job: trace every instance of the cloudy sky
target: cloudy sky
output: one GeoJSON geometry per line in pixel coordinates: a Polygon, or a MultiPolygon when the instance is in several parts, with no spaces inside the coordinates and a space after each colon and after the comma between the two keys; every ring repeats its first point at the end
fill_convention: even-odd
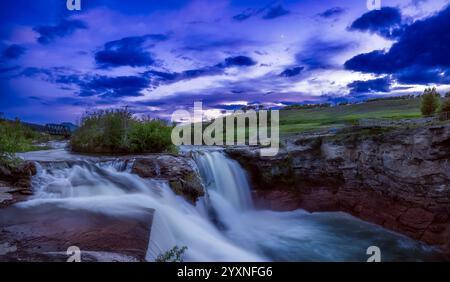
{"type": "Polygon", "coordinates": [[[450,9],[448,0],[381,0],[382,10],[368,10],[366,0],[287,0],[283,1],[257,0],[200,0],[194,1],[162,0],[81,0],[82,11],[67,11],[65,0],[16,0],[2,2],[0,12],[0,111],[10,118],[18,117],[23,120],[44,123],[48,122],[75,121],[87,110],[127,106],[138,115],[149,114],[167,118],[175,109],[190,109],[195,101],[202,101],[211,115],[250,104],[263,104],[269,107],[278,107],[300,102],[335,102],[345,100],[354,101],[377,95],[397,95],[421,92],[426,85],[435,85],[444,92],[450,84],[450,9]]]}

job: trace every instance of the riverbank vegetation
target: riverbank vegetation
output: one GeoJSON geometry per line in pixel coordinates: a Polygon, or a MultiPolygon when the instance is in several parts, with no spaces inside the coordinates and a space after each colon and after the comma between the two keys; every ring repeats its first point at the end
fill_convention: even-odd
{"type": "Polygon", "coordinates": [[[136,118],[126,109],[116,109],[114,110],[101,110],[87,114],[82,118],[80,126],[72,136],[70,142],[71,149],[76,152],[87,153],[104,153],[115,154],[173,152],[175,148],[172,143],[171,136],[172,126],[165,121],[156,119],[145,118],[141,119],[136,118]]]}
{"type": "Polygon", "coordinates": [[[4,163],[14,163],[16,160],[14,154],[18,152],[22,152],[40,150],[46,149],[46,147],[40,146],[38,144],[44,142],[45,136],[38,132],[25,125],[18,120],[14,121],[0,120],[0,162],[4,163]]]}

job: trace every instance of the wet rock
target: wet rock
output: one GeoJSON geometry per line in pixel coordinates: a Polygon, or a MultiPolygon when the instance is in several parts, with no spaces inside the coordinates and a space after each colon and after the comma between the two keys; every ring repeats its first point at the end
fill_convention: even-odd
{"type": "Polygon", "coordinates": [[[258,202],[264,202],[267,207],[279,209],[302,208],[312,211],[345,211],[364,219],[440,247],[450,255],[450,200],[450,124],[409,129],[402,129],[385,132],[373,129],[332,136],[295,136],[284,140],[284,146],[276,157],[260,157],[257,153],[257,148],[229,148],[225,151],[248,170],[252,180],[258,202]]]}
{"type": "Polygon", "coordinates": [[[32,177],[37,173],[35,164],[32,162],[22,162],[16,165],[12,165],[0,164],[0,209],[10,205],[23,200],[26,199],[27,196],[32,195],[32,190],[31,183],[32,177]]]}
{"type": "Polygon", "coordinates": [[[3,209],[0,214],[0,261],[58,261],[63,262],[68,259],[67,251],[69,247],[74,246],[81,250],[81,261],[144,261],[148,246],[154,211],[150,209],[143,209],[137,210],[129,215],[101,213],[87,210],[67,209],[55,204],[46,204],[25,208],[13,206],[3,209]]]}
{"type": "Polygon", "coordinates": [[[132,172],[144,178],[150,178],[167,180],[170,186],[175,193],[183,197],[190,202],[195,204],[198,198],[204,195],[204,189],[198,174],[194,168],[193,161],[191,158],[183,156],[167,155],[155,155],[151,156],[147,156],[144,158],[136,158],[132,167],[132,172]]]}
{"type": "Polygon", "coordinates": [[[17,165],[10,165],[0,164],[0,181],[6,182],[10,184],[11,186],[15,187],[19,187],[29,189],[31,189],[31,177],[35,175],[37,171],[36,170],[36,165],[32,162],[22,162],[17,165]]]}

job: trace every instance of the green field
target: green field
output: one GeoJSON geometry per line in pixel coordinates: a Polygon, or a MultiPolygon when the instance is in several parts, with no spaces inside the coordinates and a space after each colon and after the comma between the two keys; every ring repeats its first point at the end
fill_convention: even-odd
{"type": "Polygon", "coordinates": [[[315,130],[324,130],[332,128],[338,128],[347,125],[357,124],[359,119],[370,118],[375,118],[379,119],[386,118],[391,119],[414,118],[421,117],[420,108],[420,98],[414,99],[384,100],[371,101],[358,104],[353,104],[324,108],[309,109],[289,110],[284,110],[280,111],[280,133],[285,134],[308,131],[315,130]]]}

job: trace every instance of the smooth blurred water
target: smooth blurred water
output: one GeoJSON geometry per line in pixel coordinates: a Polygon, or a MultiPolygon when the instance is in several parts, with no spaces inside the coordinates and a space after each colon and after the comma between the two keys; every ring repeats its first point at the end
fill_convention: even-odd
{"type": "Polygon", "coordinates": [[[310,213],[300,210],[289,212],[279,212],[264,210],[255,210],[251,202],[250,189],[245,171],[240,166],[237,162],[228,158],[221,151],[194,151],[193,155],[197,163],[202,177],[208,189],[209,205],[217,225],[227,237],[237,244],[269,260],[282,261],[367,261],[366,251],[369,246],[378,246],[382,253],[382,261],[407,261],[440,260],[441,256],[432,248],[403,236],[387,230],[376,225],[364,222],[350,215],[339,212],[310,213]]]}
{"type": "MultiPolygon", "coordinates": [[[[19,205],[25,208],[31,208],[50,202],[69,209],[85,209],[115,216],[125,215],[131,216],[143,209],[151,208],[155,210],[147,257],[150,262],[159,254],[170,249],[175,245],[188,247],[184,260],[191,261],[362,261],[367,260],[366,249],[373,245],[380,247],[383,261],[394,260],[406,261],[427,260],[440,260],[439,255],[429,247],[372,224],[366,223],[344,213],[308,213],[302,210],[287,212],[279,212],[259,210],[254,209],[250,194],[250,186],[245,172],[238,163],[226,157],[220,150],[195,150],[191,152],[196,162],[198,171],[207,190],[207,195],[199,200],[195,206],[187,202],[181,197],[174,194],[166,182],[143,179],[129,172],[129,165],[120,161],[102,162],[86,159],[75,163],[38,165],[38,173],[33,180],[33,185],[36,192],[34,197],[19,205]]],[[[61,155],[60,150],[54,153],[61,155]]]]}

